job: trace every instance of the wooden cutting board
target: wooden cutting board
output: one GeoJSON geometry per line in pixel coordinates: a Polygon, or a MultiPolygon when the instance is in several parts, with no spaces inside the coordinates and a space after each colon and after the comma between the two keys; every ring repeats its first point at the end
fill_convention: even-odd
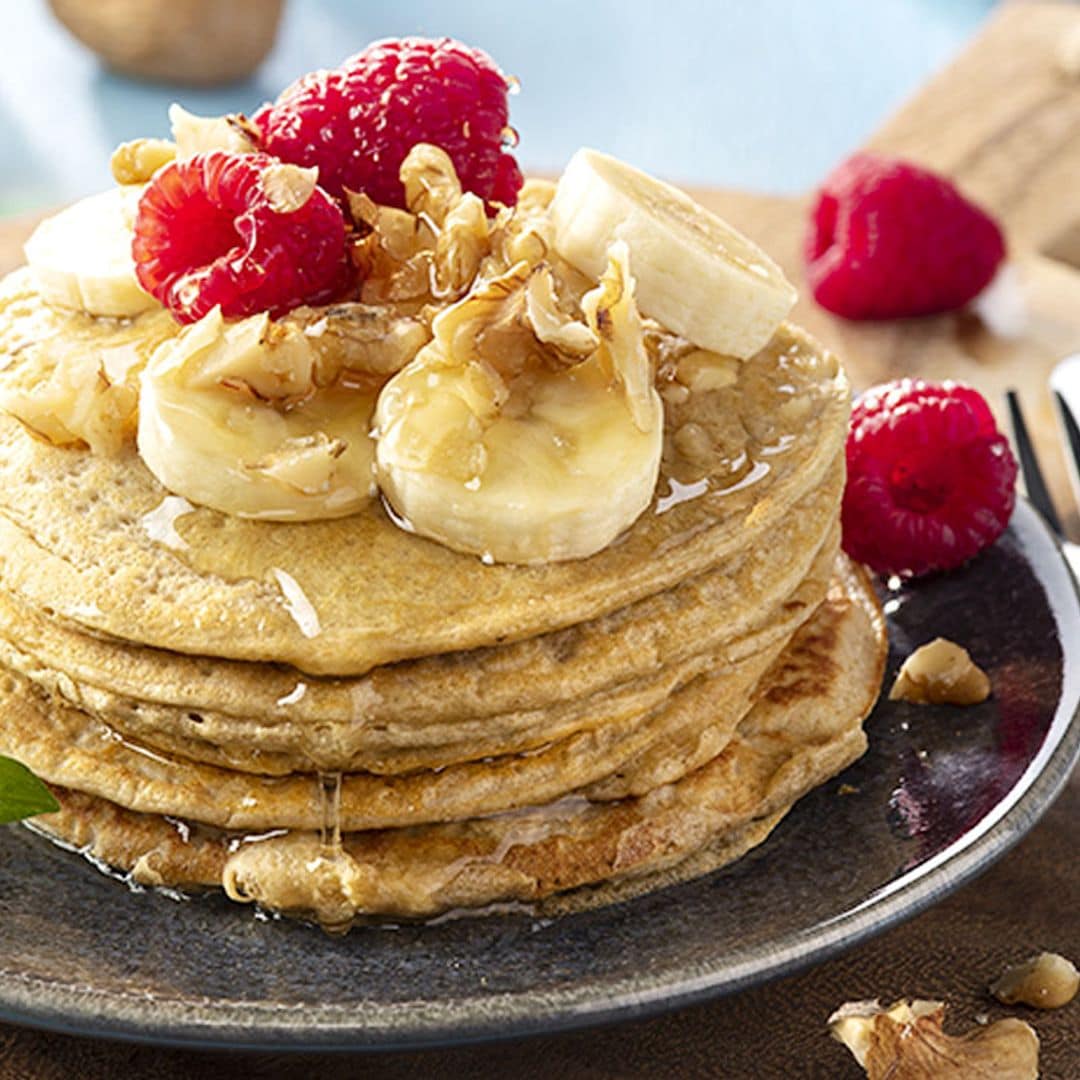
{"type": "MultiPolygon", "coordinates": [[[[604,1032],[555,1037],[496,1047],[366,1059],[253,1056],[218,1057],[118,1046],[0,1027],[0,1080],[28,1077],[202,1076],[357,1075],[456,1077],[851,1076],[862,1072],[824,1035],[824,1020],[837,1003],[850,998],[930,994],[954,1002],[957,1027],[968,1028],[976,1015],[1007,1013],[985,996],[984,985],[1018,949],[1058,948],[1080,962],[1080,921],[1076,913],[1080,868],[1076,855],[1080,778],[1074,776],[1069,792],[1029,839],[980,881],[911,922],[811,972],[726,1000],[644,1023],[629,1023],[604,1032]]],[[[1019,389],[1059,506],[1073,507],[1046,386],[1046,376],[1057,359],[1080,348],[1080,4],[1018,2],[1004,6],[964,54],[882,127],[869,146],[922,162],[951,175],[1004,223],[1025,315],[1013,336],[996,334],[970,313],[880,324],[848,323],[820,310],[804,292],[794,316],[843,357],[857,388],[904,375],[965,379],[985,392],[1000,415],[1003,390],[1019,389]],[[1060,59],[1069,50],[1079,59],[1077,76],[1063,74],[1060,59]]],[[[809,198],[783,198],[701,189],[695,195],[759,242],[801,284],[801,246],[809,198]]],[[[1042,1076],[1080,1077],[1080,999],[1056,1013],[1026,1014],[1043,1037],[1042,1076]]],[[[0,221],[0,274],[17,264],[33,220],[0,221]]]]}
{"type": "MultiPolygon", "coordinates": [[[[960,379],[979,387],[1004,421],[1003,394],[1008,387],[1019,390],[1055,499],[1074,525],[1078,525],[1045,380],[1052,366],[1066,354],[1080,351],[1080,5],[1059,2],[1007,4],[958,60],[934,79],[871,139],[868,148],[921,162],[952,177],[962,189],[993,213],[1005,228],[1014,287],[1008,291],[1023,304],[1021,324],[1007,335],[995,333],[969,311],[932,318],[878,323],[855,323],[834,317],[816,305],[805,287],[793,316],[842,356],[857,389],[903,375],[960,379]]],[[[800,286],[803,280],[801,250],[810,200],[703,191],[697,197],[759,242],[800,286]]]]}

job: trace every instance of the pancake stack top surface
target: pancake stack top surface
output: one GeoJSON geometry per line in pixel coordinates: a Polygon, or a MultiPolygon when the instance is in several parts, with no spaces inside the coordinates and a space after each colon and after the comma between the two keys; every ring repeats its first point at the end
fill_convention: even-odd
{"type": "MultiPolygon", "coordinates": [[[[613,242],[592,271],[559,221],[562,188],[533,184],[518,210],[484,226],[488,254],[453,296],[381,303],[416,338],[400,369],[349,381],[349,364],[301,401],[248,396],[243,408],[297,423],[327,395],[368,404],[357,439],[375,414],[377,440],[390,443],[394,401],[411,401],[408,381],[456,378],[450,332],[466,304],[489,304],[476,349],[522,341],[549,366],[501,369],[507,418],[521,384],[535,395],[521,422],[543,424],[544,379],[575,378],[617,398],[610,423],[638,425],[625,464],[647,444],[651,402],[658,416],[647,503],[589,555],[492,560],[468,540],[471,476],[445,511],[457,533],[426,526],[416,478],[377,446],[371,468],[383,491],[334,518],[268,521],[202,505],[147,466],[145,388],[183,352],[204,323],[184,329],[156,304],[127,319],[105,318],[59,306],[30,267],[0,284],[0,748],[52,785],[62,808],[34,825],[151,885],[225,888],[230,896],[342,927],[363,916],[422,917],[514,899],[561,909],[602,902],[723,864],[759,842],[801,795],[841,769],[865,749],[861,722],[876,698],[883,663],[884,627],[867,579],[838,553],[849,388],[835,359],[777,312],[739,356],[703,347],[665,323],[672,298],[650,299],[671,268],[653,268],[646,224],[613,242]],[[497,229],[514,236],[514,221],[527,221],[540,241],[516,262],[496,259],[497,229]],[[543,330],[529,305],[548,274],[567,335],[543,330]],[[586,360],[565,351],[573,337],[591,342],[586,360]],[[627,354],[649,378],[635,395],[627,354]]],[[[489,458],[513,451],[517,488],[521,521],[537,521],[529,443],[501,443],[498,424],[483,412],[489,458]]],[[[340,311],[352,332],[373,318],[370,296],[363,303],[309,312],[321,348],[349,350],[354,339],[334,328],[340,311]]],[[[666,187],[628,170],[634,184],[675,199],[714,245],[734,234],[666,187]]],[[[191,386],[192,402],[237,391],[227,378],[217,387],[191,386]]],[[[732,265],[769,261],[740,239],[732,265]]],[[[472,400],[464,383],[446,392],[452,402],[472,400]]],[[[748,302],[715,293],[717,307],[748,302]]],[[[549,406],[556,428],[570,414],[549,406]]]]}

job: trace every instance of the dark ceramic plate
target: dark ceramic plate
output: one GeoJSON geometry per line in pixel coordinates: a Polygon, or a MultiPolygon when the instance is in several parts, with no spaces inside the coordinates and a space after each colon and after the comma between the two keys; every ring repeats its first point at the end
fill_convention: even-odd
{"type": "Polygon", "coordinates": [[[413,1047],[555,1030],[638,1016],[733,991],[819,961],[911,916],[987,867],[1030,829],[1061,787],[1080,750],[1080,608],[1073,582],[1055,542],[1026,503],[1001,542],[964,570],[887,594],[892,646],[888,678],[913,647],[939,634],[964,643],[990,674],[996,694],[983,706],[965,709],[927,708],[882,701],[868,722],[870,751],[854,766],[804,799],[765,844],[729,869],[615,906],[550,922],[518,912],[420,927],[363,929],[337,940],[299,923],[262,921],[215,895],[180,902],[155,893],[137,894],[18,826],[0,830],[0,1017],[83,1034],[234,1047],[315,1048],[413,1047]]]}

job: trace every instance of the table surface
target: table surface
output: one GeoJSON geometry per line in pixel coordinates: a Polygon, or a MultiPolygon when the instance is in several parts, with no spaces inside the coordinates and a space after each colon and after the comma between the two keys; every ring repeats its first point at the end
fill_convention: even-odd
{"type": "MultiPolygon", "coordinates": [[[[589,140],[669,175],[775,192],[798,192],[875,126],[882,115],[960,45],[990,5],[972,0],[825,0],[815,5],[773,2],[706,7],[670,0],[663,19],[645,4],[537,5],[513,29],[498,21],[496,5],[458,5],[451,26],[435,4],[397,3],[392,16],[358,4],[293,1],[280,46],[256,81],[190,105],[207,113],[256,103],[298,71],[336,58],[369,37],[405,31],[450,32],[485,45],[527,84],[514,106],[524,162],[553,171],[578,143],[589,140]],[[529,64],[536,38],[552,36],[573,11],[580,30],[565,40],[568,60],[599,39],[607,15],[614,27],[604,71],[589,69],[570,87],[563,65],[529,64]],[[637,119],[602,123],[605,75],[619,79],[620,115],[637,119]],[[704,85],[701,66],[718,54],[730,65],[704,85]],[[777,73],[797,70],[803,95],[776,86],[777,73]],[[648,83],[619,76],[631,67],[652,73],[648,83]],[[693,22],[713,29],[690,40],[685,27],[693,22]],[[720,40],[741,40],[746,48],[721,52],[720,40]],[[756,80],[758,62],[769,65],[769,77],[756,80]],[[562,104],[552,125],[550,101],[562,104]]],[[[967,1030],[979,1016],[1020,1012],[1040,1031],[1044,1077],[1080,1076],[1080,1001],[1053,1014],[998,1007],[984,987],[1010,960],[1046,948],[1080,959],[1080,864],[1076,858],[1080,775],[1061,799],[1025,842],[978,881],[904,926],[810,971],[739,996],[647,1021],[590,1032],[499,1045],[364,1059],[215,1055],[104,1043],[0,1026],[0,1079],[136,1076],[317,1076],[548,1077],[743,1076],[856,1077],[862,1073],[825,1032],[825,1018],[842,1001],[867,997],[932,996],[951,1002],[953,1030],[967,1030]]],[[[946,319],[906,331],[841,325],[803,301],[796,316],[838,348],[865,382],[899,369],[949,375],[963,362],[981,385],[1032,370],[1031,385],[1041,382],[1054,352],[1079,343],[1080,275],[1039,255],[1060,226],[1080,217],[1080,198],[1047,195],[1036,182],[1019,200],[1007,174],[1029,156],[1045,178],[1056,171],[1075,178],[1080,157],[1080,101],[1051,94],[1038,75],[1066,19],[1044,4],[1042,24],[1004,18],[944,76],[875,136],[875,145],[924,158],[957,175],[1008,220],[1015,258],[1041,299],[1032,339],[1013,344],[1011,358],[970,356],[971,335],[946,319]],[[996,116],[985,100],[1011,50],[1028,33],[996,116]],[[1047,145],[1024,136],[1024,119],[1047,145]]],[[[147,131],[176,92],[143,87],[103,74],[47,21],[42,5],[33,2],[7,12],[18,45],[0,70],[0,150],[9,160],[0,179],[0,207],[46,205],[108,183],[89,169],[116,140],[147,131]],[[27,91],[34,48],[58,78],[46,100],[27,91]],[[66,130],[40,130],[67,108],[74,111],[66,130]]],[[[796,279],[799,271],[798,230],[806,204],[797,198],[765,199],[715,191],[700,193],[709,204],[762,241],[796,279]]],[[[26,231],[26,222],[0,225],[0,273],[26,231]]]]}
{"type": "Polygon", "coordinates": [[[166,108],[177,99],[200,115],[252,110],[305,71],[333,65],[375,38],[410,33],[454,36],[487,49],[523,86],[512,104],[512,121],[521,134],[519,157],[528,170],[556,173],[579,145],[595,145],[645,168],[690,183],[789,193],[807,189],[964,43],[994,5],[992,0],[757,0],[753,3],[711,3],[700,0],[555,0],[515,6],[512,18],[500,0],[471,0],[448,5],[438,0],[397,0],[392,5],[349,0],[289,0],[276,48],[252,81],[210,91],[146,85],[109,74],[52,19],[44,0],[20,0],[4,7],[4,58],[0,76],[0,214],[53,205],[109,186],[108,157],[116,143],[142,135],[167,135],[166,108]]]}

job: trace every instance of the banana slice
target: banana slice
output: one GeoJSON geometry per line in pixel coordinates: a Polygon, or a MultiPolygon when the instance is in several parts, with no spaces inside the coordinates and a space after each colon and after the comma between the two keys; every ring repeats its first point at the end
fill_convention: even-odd
{"type": "Polygon", "coordinates": [[[614,244],[601,283],[582,299],[583,324],[560,311],[550,267],[520,262],[435,318],[433,342],[385,386],[376,409],[376,464],[381,489],[404,526],[455,549],[500,562],[533,563],[586,557],[606,546],[641,514],[652,499],[660,463],[663,417],[635,303],[625,244],[614,244]]]}
{"type": "Polygon", "coordinates": [[[624,240],[630,249],[637,281],[636,298],[641,311],[694,344],[713,351],[742,358],[752,356],[767,343],[796,300],[796,291],[773,261],[753,243],[677,189],[596,150],[581,149],[572,157],[559,181],[551,208],[555,250],[577,269],[596,280],[603,271],[609,247],[614,240],[624,240]]]}
{"type": "Polygon", "coordinates": [[[326,367],[325,360],[302,329],[271,322],[264,313],[228,325],[216,309],[157,349],[142,374],[139,401],[138,450],[145,464],[168,490],[193,502],[241,517],[296,521],[338,517],[356,513],[374,493],[374,447],[368,430],[381,379],[348,378],[326,367]]]}
{"type": "Polygon", "coordinates": [[[157,301],[144,291],[138,283],[131,254],[132,229],[142,186],[124,186],[83,199],[40,224],[26,243],[24,251],[38,290],[50,305],[81,310],[97,316],[131,317],[158,306],[157,301]]]}

